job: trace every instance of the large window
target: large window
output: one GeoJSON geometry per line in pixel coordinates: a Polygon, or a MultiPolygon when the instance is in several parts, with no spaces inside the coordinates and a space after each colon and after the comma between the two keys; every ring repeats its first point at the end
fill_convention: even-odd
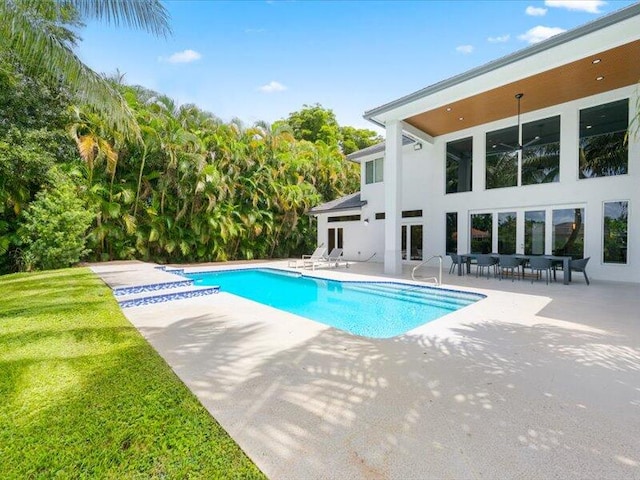
{"type": "Polygon", "coordinates": [[[458,236],[457,231],[458,227],[457,226],[458,216],[457,212],[447,212],[446,215],[446,253],[458,253],[457,242],[457,238],[458,236]]]}
{"type": "Polygon", "coordinates": [[[628,165],[628,148],[624,140],[628,125],[629,110],[628,99],[581,110],[580,115],[579,173],[581,179],[588,178],[626,174],[628,165]]]}
{"type": "Polygon", "coordinates": [[[571,208],[569,209],[563,209],[553,210],[553,221],[552,242],[554,255],[566,255],[578,259],[583,258],[584,252],[584,208],[571,208]]]}
{"type": "Polygon", "coordinates": [[[560,116],[553,117],[523,124],[522,131],[523,148],[522,153],[522,185],[526,185],[555,182],[559,181],[560,155],[560,116]]]}
{"type": "Polygon", "coordinates": [[[518,159],[517,148],[519,144],[518,133],[518,127],[516,126],[486,133],[486,189],[500,188],[514,186],[518,185],[518,159]]]}
{"type": "Polygon", "coordinates": [[[379,158],[365,163],[365,183],[369,184],[381,182],[383,181],[383,158],[379,158]]]}
{"type": "Polygon", "coordinates": [[[527,255],[543,255],[545,252],[545,210],[541,210],[537,211],[525,211],[525,246],[524,253],[527,255]]]}
{"type": "Polygon", "coordinates": [[[490,253],[492,250],[492,213],[486,214],[471,214],[470,242],[471,252],[476,253],[490,253]]]}
{"type": "Polygon", "coordinates": [[[446,193],[468,192],[472,190],[472,137],[467,138],[447,143],[446,150],[446,193]]]}
{"type": "Polygon", "coordinates": [[[516,253],[516,227],[517,219],[516,212],[500,212],[498,215],[498,253],[507,255],[516,253]]]}
{"type": "Polygon", "coordinates": [[[603,263],[627,264],[628,220],[628,202],[623,201],[604,203],[603,247],[603,263]]]}
{"type": "Polygon", "coordinates": [[[486,189],[555,182],[559,181],[560,155],[560,116],[556,116],[522,124],[522,163],[519,174],[519,156],[520,146],[518,125],[491,132],[486,133],[486,189]]]}

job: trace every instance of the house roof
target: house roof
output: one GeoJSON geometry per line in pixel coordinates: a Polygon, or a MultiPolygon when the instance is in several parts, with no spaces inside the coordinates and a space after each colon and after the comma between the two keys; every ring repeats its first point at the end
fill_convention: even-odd
{"type": "Polygon", "coordinates": [[[308,214],[313,215],[321,213],[327,213],[348,210],[358,209],[367,204],[367,201],[361,200],[361,196],[360,192],[356,192],[316,206],[309,210],[308,214]]]}
{"type": "Polygon", "coordinates": [[[365,112],[364,117],[379,125],[390,119],[400,119],[433,136],[451,132],[515,115],[515,93],[524,93],[522,113],[634,84],[640,77],[640,62],[629,62],[629,58],[638,58],[640,51],[640,4],[636,3],[589,23],[425,88],[365,112]],[[605,81],[596,81],[596,77],[603,77],[605,81]]]}
{"type": "MultiPolygon", "coordinates": [[[[380,143],[370,146],[347,155],[346,157],[348,160],[355,161],[363,157],[379,153],[383,153],[385,149],[385,141],[380,142],[380,143]]],[[[415,140],[408,136],[403,135],[402,145],[405,146],[410,144],[415,143],[415,140]]]]}

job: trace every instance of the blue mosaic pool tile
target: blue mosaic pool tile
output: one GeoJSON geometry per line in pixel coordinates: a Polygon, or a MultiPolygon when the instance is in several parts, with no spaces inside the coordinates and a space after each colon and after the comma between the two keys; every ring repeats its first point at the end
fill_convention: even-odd
{"type": "Polygon", "coordinates": [[[216,294],[219,292],[219,287],[215,287],[205,288],[168,294],[145,297],[135,299],[119,301],[120,308],[126,308],[161,303],[172,301],[209,295],[216,294]]]}
{"type": "Polygon", "coordinates": [[[168,273],[180,275],[184,274],[184,269],[169,269],[165,268],[164,271],[168,273]]]}
{"type": "Polygon", "coordinates": [[[142,285],[127,287],[121,287],[113,289],[114,296],[121,296],[154,291],[179,288],[184,287],[188,287],[193,285],[193,280],[179,280],[181,281],[159,283],[155,284],[142,285]]]}

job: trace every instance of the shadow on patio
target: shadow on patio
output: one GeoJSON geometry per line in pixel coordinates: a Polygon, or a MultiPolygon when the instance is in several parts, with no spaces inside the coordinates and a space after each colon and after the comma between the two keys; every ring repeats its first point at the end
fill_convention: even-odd
{"type": "Polygon", "coordinates": [[[143,327],[142,331],[216,418],[270,478],[523,478],[637,478],[640,474],[640,350],[632,337],[578,324],[525,326],[517,323],[469,324],[458,330],[460,341],[431,337],[403,336],[387,340],[374,340],[349,335],[334,329],[322,329],[293,344],[284,337],[278,349],[260,321],[240,324],[230,316],[212,314],[183,319],[165,328],[143,327]]]}

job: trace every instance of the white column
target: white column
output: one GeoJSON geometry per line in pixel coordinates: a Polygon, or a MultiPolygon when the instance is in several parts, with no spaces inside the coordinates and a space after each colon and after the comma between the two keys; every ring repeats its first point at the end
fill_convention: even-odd
{"type": "Polygon", "coordinates": [[[401,274],[402,270],[401,251],[401,193],[402,171],[402,130],[399,121],[388,121],[386,127],[384,170],[385,209],[385,243],[384,270],[385,274],[401,274]]]}
{"type": "MultiPolygon", "coordinates": [[[[484,192],[486,185],[486,158],[485,154],[486,148],[486,136],[483,134],[473,134],[472,146],[473,150],[472,155],[472,191],[477,192],[484,192]]],[[[466,249],[465,252],[469,249],[466,249]]]]}
{"type": "Polygon", "coordinates": [[[573,109],[573,111],[563,111],[561,116],[560,141],[560,176],[559,180],[561,184],[574,184],[578,181],[579,173],[579,151],[578,147],[579,143],[579,109],[573,109]]]}
{"type": "Polygon", "coordinates": [[[517,220],[516,221],[516,253],[520,254],[524,254],[525,232],[525,211],[520,209],[516,213],[517,220]]]}

